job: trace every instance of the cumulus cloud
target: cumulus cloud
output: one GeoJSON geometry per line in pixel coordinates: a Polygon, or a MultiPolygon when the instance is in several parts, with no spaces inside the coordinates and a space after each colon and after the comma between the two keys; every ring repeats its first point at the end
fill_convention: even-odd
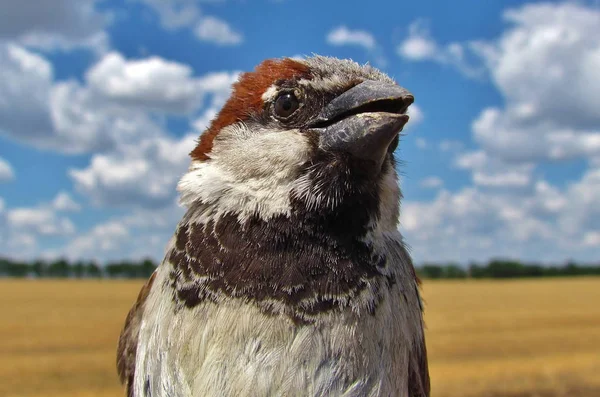
{"type": "Polygon", "coordinates": [[[105,254],[113,251],[117,251],[125,242],[129,240],[130,236],[129,230],[123,225],[116,221],[108,221],[95,226],[88,232],[81,236],[75,238],[69,242],[63,254],[70,258],[74,259],[87,258],[98,259],[99,253],[105,254]]]}
{"type": "Polygon", "coordinates": [[[53,69],[50,63],[43,58],[19,46],[0,42],[0,133],[9,134],[18,139],[26,136],[41,139],[51,130],[51,119],[47,105],[53,80],[53,69]]]}
{"type": "Polygon", "coordinates": [[[456,43],[456,42],[443,45],[439,44],[432,38],[428,27],[425,20],[419,19],[410,24],[407,38],[397,46],[397,54],[404,59],[411,61],[433,61],[442,64],[452,66],[468,77],[473,78],[481,78],[484,69],[470,61],[468,56],[472,45],[468,44],[456,43]]]}
{"type": "Polygon", "coordinates": [[[440,178],[436,176],[429,176],[431,177],[424,178],[419,184],[421,187],[434,189],[443,186],[443,180],[440,178]]]}
{"type": "Polygon", "coordinates": [[[76,228],[73,222],[56,208],[57,198],[52,202],[46,202],[30,207],[7,207],[0,197],[0,250],[3,254],[26,259],[30,259],[39,253],[39,241],[47,239],[55,239],[68,238],[74,235],[76,228]]]}
{"type": "Polygon", "coordinates": [[[472,173],[472,180],[474,184],[482,187],[519,188],[523,188],[529,186],[533,183],[533,178],[532,173],[534,169],[534,164],[530,163],[508,163],[497,158],[491,157],[482,149],[477,151],[461,153],[455,158],[455,166],[461,169],[470,170],[472,173]]]}
{"type": "Polygon", "coordinates": [[[398,46],[397,51],[399,55],[407,59],[415,61],[431,60],[436,59],[440,50],[438,44],[430,37],[429,30],[424,27],[422,19],[412,22],[409,28],[409,36],[398,46]]]}
{"type": "Polygon", "coordinates": [[[208,15],[204,15],[195,0],[136,0],[145,4],[156,12],[163,27],[167,29],[173,29],[190,28],[197,39],[202,41],[211,42],[218,45],[237,45],[243,42],[243,35],[235,29],[227,22],[214,16],[208,15]]]}
{"type": "MultiPolygon", "coordinates": [[[[96,104],[104,104],[109,114],[121,114],[122,108],[127,109],[127,118],[112,123],[112,131],[118,126],[119,144],[108,150],[93,155],[87,167],[69,170],[69,174],[75,185],[76,190],[91,200],[95,205],[108,207],[157,208],[167,205],[175,197],[175,185],[189,164],[189,155],[199,134],[195,132],[178,139],[170,136],[146,116],[145,112],[160,109],[176,113],[197,109],[205,96],[209,99],[206,108],[193,125],[200,128],[199,123],[208,123],[229,96],[231,85],[237,78],[238,72],[216,72],[193,78],[191,70],[188,66],[155,58],[128,62],[120,54],[109,54],[86,74],[87,87],[74,87],[80,90],[84,104],[86,95],[96,104]],[[138,113],[131,111],[138,108],[138,113]]],[[[84,128],[98,126],[98,121],[93,117],[85,117],[86,106],[76,106],[76,111],[68,112],[67,116],[73,114],[79,117],[65,117],[68,123],[84,128]]],[[[73,93],[64,98],[74,98],[73,93]]]]}
{"type": "MultiPolygon", "coordinates": [[[[600,115],[597,111],[600,99],[600,79],[595,71],[600,70],[600,11],[577,3],[560,4],[530,4],[504,12],[507,29],[495,40],[473,41],[456,45],[479,57],[493,83],[504,99],[504,105],[484,108],[472,124],[473,138],[478,147],[470,151],[457,150],[453,166],[470,172],[473,185],[454,192],[442,188],[434,200],[422,202],[404,202],[401,227],[412,247],[417,261],[455,261],[466,263],[471,260],[485,260],[495,256],[513,257],[532,261],[561,262],[569,259],[596,260],[600,228],[600,115]],[[588,167],[578,180],[567,182],[565,187],[555,186],[535,174],[536,167],[546,162],[576,158],[587,160],[588,167]]],[[[432,39],[427,30],[413,28],[408,38],[398,50],[406,59],[451,63],[447,49],[432,39]]]]}
{"type": "Polygon", "coordinates": [[[598,156],[600,151],[600,77],[597,72],[600,68],[600,11],[573,3],[556,5],[536,4],[506,11],[503,18],[512,26],[495,42],[480,42],[478,48],[490,72],[493,81],[506,100],[504,108],[492,107],[484,109],[473,123],[474,138],[486,150],[510,161],[555,160],[598,156]]]}
{"type": "Polygon", "coordinates": [[[27,232],[47,236],[56,236],[72,234],[75,230],[73,223],[67,218],[58,216],[51,208],[39,207],[41,208],[17,208],[9,210],[7,214],[8,221],[11,229],[23,232],[27,232]]]}
{"type": "Polygon", "coordinates": [[[374,36],[368,31],[358,29],[354,30],[342,25],[333,29],[327,34],[326,39],[327,43],[334,46],[352,46],[361,47],[366,51],[368,55],[378,66],[383,67],[387,66],[387,60],[382,50],[378,45],[374,36]]]}
{"type": "Polygon", "coordinates": [[[589,244],[600,230],[600,174],[597,169],[586,173],[580,180],[570,184],[562,190],[542,180],[535,183],[532,189],[520,195],[471,187],[454,192],[442,189],[434,200],[426,202],[404,201],[401,219],[401,230],[410,244],[417,262],[428,261],[456,261],[460,263],[467,263],[472,260],[487,260],[491,257],[510,257],[533,261],[559,263],[575,257],[579,260],[597,260],[597,247],[589,244]]]}
{"type": "Polygon", "coordinates": [[[240,44],[243,40],[243,36],[232,28],[227,22],[212,16],[208,16],[200,18],[200,19],[194,29],[194,34],[199,40],[211,42],[220,45],[235,45],[240,44]]]}
{"type": "Polygon", "coordinates": [[[60,49],[65,50],[81,47],[88,47],[100,53],[108,47],[108,39],[104,29],[110,19],[108,15],[97,10],[96,5],[99,0],[54,0],[50,2],[44,1],[40,2],[1,0],[0,5],[0,39],[12,40],[27,46],[34,47],[44,50],[60,49]]]}
{"type": "Polygon", "coordinates": [[[408,108],[407,113],[410,118],[409,122],[407,125],[408,129],[409,128],[418,124],[422,122],[424,118],[424,114],[422,110],[418,105],[413,104],[408,108]]]}
{"type": "Polygon", "coordinates": [[[7,161],[0,157],[0,183],[10,181],[14,179],[14,172],[11,166],[7,161]]]}
{"type": "Polygon", "coordinates": [[[77,190],[91,199],[94,204],[105,206],[123,206],[147,208],[154,208],[161,207],[172,201],[175,195],[175,185],[190,163],[188,153],[193,149],[197,135],[191,133],[180,140],[165,136],[142,140],[133,145],[123,145],[115,151],[104,154],[97,154],[93,156],[90,165],[83,169],[72,169],[69,173],[75,184],[77,190]]]}
{"type": "Polygon", "coordinates": [[[200,104],[203,93],[199,90],[198,82],[193,79],[191,66],[169,61],[156,56],[139,60],[126,60],[120,53],[109,53],[86,73],[86,80],[93,91],[103,97],[122,104],[132,106],[154,110],[162,110],[185,113],[196,109],[200,104]]]}
{"type": "Polygon", "coordinates": [[[52,202],[52,206],[56,211],[63,212],[76,212],[80,211],[81,207],[67,192],[60,191],[52,202]]]}
{"type": "Polygon", "coordinates": [[[88,152],[109,151],[122,144],[134,142],[142,137],[158,136],[165,134],[149,112],[167,114],[184,114],[197,110],[201,105],[204,97],[211,96],[213,101],[223,101],[230,91],[231,83],[237,78],[238,72],[218,72],[195,78],[189,66],[155,57],[138,60],[127,60],[117,53],[109,53],[88,71],[84,84],[73,80],[54,82],[52,65],[42,57],[14,44],[0,44],[0,133],[11,138],[40,148],[75,154],[88,152]]]}
{"type": "Polygon", "coordinates": [[[417,138],[415,141],[416,146],[420,149],[427,149],[429,146],[429,144],[427,140],[423,138],[417,138]]]}
{"type": "Polygon", "coordinates": [[[327,38],[327,42],[332,45],[340,46],[347,45],[353,45],[362,47],[368,50],[374,49],[376,45],[375,39],[371,33],[363,30],[351,30],[344,26],[339,26],[328,33],[327,38]]]}
{"type": "Polygon", "coordinates": [[[195,0],[136,0],[139,2],[145,4],[154,10],[159,17],[162,26],[167,29],[176,29],[192,25],[199,17],[201,13],[200,9],[197,5],[195,0]]]}
{"type": "Polygon", "coordinates": [[[137,208],[127,215],[113,218],[96,225],[89,230],[79,235],[68,243],[60,252],[46,251],[46,256],[65,256],[73,260],[82,259],[94,259],[101,262],[128,259],[137,260],[149,257],[159,261],[163,258],[167,244],[173,233],[177,224],[184,212],[183,208],[179,207],[174,200],[167,206],[160,209],[147,209],[137,208]]]}
{"type": "MultiPolygon", "coordinates": [[[[10,138],[39,148],[53,150],[66,153],[80,153],[111,148],[119,141],[130,136],[127,130],[127,124],[136,122],[141,127],[146,127],[151,123],[145,115],[100,102],[87,88],[75,81],[53,82],[53,66],[42,57],[14,44],[0,44],[0,133],[10,138]]],[[[151,133],[152,129],[145,129],[144,134],[151,133]]]]}
{"type": "Polygon", "coordinates": [[[438,146],[440,151],[445,152],[452,152],[457,151],[462,149],[464,145],[463,142],[457,140],[443,139],[443,140],[439,142],[438,146]]]}
{"type": "Polygon", "coordinates": [[[53,129],[48,134],[49,140],[31,140],[34,145],[66,153],[80,153],[106,151],[113,150],[123,144],[132,143],[144,137],[162,135],[162,129],[148,113],[134,107],[128,107],[100,98],[88,87],[73,81],[56,83],[52,90],[50,106],[53,125],[53,129]]]}
{"type": "Polygon", "coordinates": [[[431,36],[423,20],[417,21],[410,26],[408,38],[398,47],[398,53],[406,59],[416,61],[432,61],[455,66],[468,76],[480,75],[484,68],[504,99],[504,107],[495,106],[484,108],[472,124],[474,140],[486,151],[508,162],[554,161],[578,158],[592,158],[600,155],[600,82],[600,78],[597,72],[600,68],[600,11],[578,3],[550,4],[539,3],[506,10],[502,16],[509,26],[496,40],[474,40],[463,43],[438,44],[431,36]],[[465,61],[467,54],[477,59],[482,66],[473,67],[465,61]]]}

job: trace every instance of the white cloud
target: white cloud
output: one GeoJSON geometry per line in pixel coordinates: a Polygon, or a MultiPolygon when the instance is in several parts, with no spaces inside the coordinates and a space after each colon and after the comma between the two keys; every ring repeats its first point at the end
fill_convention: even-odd
{"type": "Polygon", "coordinates": [[[201,133],[206,130],[209,126],[211,121],[215,118],[218,112],[218,108],[214,108],[210,107],[212,108],[207,109],[203,114],[192,122],[192,125],[195,131],[201,133]]]}
{"type": "Polygon", "coordinates": [[[133,145],[123,145],[116,151],[104,154],[97,154],[93,156],[90,165],[84,169],[72,169],[69,173],[75,184],[77,190],[91,199],[94,204],[109,206],[125,206],[143,208],[161,207],[172,201],[176,192],[175,187],[177,182],[189,164],[189,152],[193,149],[197,135],[192,133],[179,140],[165,136],[142,140],[133,145]]]}
{"type": "Polygon", "coordinates": [[[583,234],[594,233],[600,232],[600,167],[586,171],[582,178],[578,181],[569,185],[567,192],[563,197],[554,195],[550,197],[554,200],[547,203],[548,208],[552,209],[556,208],[562,210],[559,222],[560,229],[571,235],[578,237],[580,242],[584,240],[583,234]]]}
{"type": "MultiPolygon", "coordinates": [[[[26,140],[34,146],[66,153],[76,154],[94,151],[110,150],[120,141],[127,138],[126,128],[118,128],[124,124],[144,117],[138,113],[131,112],[127,116],[125,108],[112,112],[107,107],[100,104],[87,88],[74,81],[68,81],[55,84],[50,91],[49,109],[51,116],[51,126],[43,135],[37,136],[22,135],[14,138],[26,140]]],[[[149,129],[147,133],[153,131],[149,129]]]]}
{"type": "Polygon", "coordinates": [[[79,48],[87,48],[93,51],[98,55],[102,55],[108,51],[110,47],[110,40],[108,34],[102,31],[82,39],[74,39],[76,40],[66,39],[59,35],[50,35],[34,33],[24,36],[19,42],[25,46],[49,52],[55,50],[70,51],[79,48]]]}
{"type": "Polygon", "coordinates": [[[344,26],[339,26],[328,33],[327,38],[327,42],[332,45],[340,46],[347,45],[354,45],[362,47],[368,50],[374,49],[376,45],[375,39],[371,33],[363,30],[351,30],[344,26]]]}
{"type": "Polygon", "coordinates": [[[186,113],[197,109],[201,103],[203,92],[198,88],[198,83],[192,76],[193,70],[187,65],[169,61],[156,56],[140,60],[126,60],[121,54],[112,52],[108,54],[86,73],[86,80],[93,91],[106,98],[125,105],[149,109],[186,113]]]}
{"type": "Polygon", "coordinates": [[[440,151],[445,152],[452,152],[457,151],[462,149],[464,145],[461,141],[455,140],[443,139],[445,140],[440,141],[438,146],[440,151]]]}
{"type": "Polygon", "coordinates": [[[530,175],[516,171],[511,171],[500,173],[494,173],[490,174],[479,171],[473,172],[473,181],[476,185],[494,187],[507,187],[511,186],[518,187],[522,187],[530,185],[531,181],[530,175]]]}
{"type": "Polygon", "coordinates": [[[136,60],[126,60],[120,53],[109,53],[86,73],[86,80],[92,93],[105,102],[146,110],[157,111],[176,114],[193,112],[199,108],[205,95],[212,94],[224,102],[230,93],[231,84],[237,80],[239,72],[212,72],[200,77],[194,77],[192,68],[188,65],[166,60],[157,56],[136,60]]]}
{"type": "Polygon", "coordinates": [[[0,133],[13,139],[40,148],[54,150],[67,153],[81,153],[94,150],[107,150],[118,141],[129,136],[119,125],[127,121],[132,122],[144,118],[144,116],[126,109],[114,107],[110,109],[92,96],[88,89],[73,81],[54,83],[52,66],[47,60],[21,47],[11,44],[0,44],[0,133]]]}
{"type": "Polygon", "coordinates": [[[81,207],[67,192],[62,191],[58,193],[52,203],[52,207],[57,211],[64,212],[76,212],[80,211],[81,207]]]}
{"type": "Polygon", "coordinates": [[[455,161],[455,165],[460,168],[465,169],[480,169],[486,166],[489,160],[487,154],[483,151],[479,150],[479,151],[468,152],[458,155],[455,161]]]}
{"type": "Polygon", "coordinates": [[[36,234],[48,236],[56,236],[72,234],[75,230],[73,223],[67,218],[58,216],[51,208],[45,207],[37,208],[17,208],[9,210],[7,214],[8,221],[11,229],[23,232],[30,232],[36,234]]]}
{"type": "Polygon", "coordinates": [[[426,178],[425,178],[421,181],[419,185],[424,188],[430,188],[434,189],[443,186],[443,182],[441,178],[435,176],[431,176],[426,178]]]}
{"type": "Polygon", "coordinates": [[[415,142],[416,146],[420,149],[427,149],[429,146],[429,144],[426,139],[422,138],[417,138],[415,142]]]}
{"type": "Polygon", "coordinates": [[[472,64],[468,59],[468,52],[472,51],[470,43],[466,45],[459,43],[451,43],[444,45],[440,45],[432,38],[428,28],[424,20],[420,19],[410,24],[408,37],[397,47],[397,54],[404,59],[411,61],[433,61],[441,64],[453,66],[466,76],[472,78],[480,78],[483,72],[482,68],[472,64]]]}
{"type": "Polygon", "coordinates": [[[495,157],[490,157],[485,151],[480,150],[476,151],[461,153],[455,159],[455,167],[472,171],[472,179],[474,184],[482,187],[507,188],[523,188],[529,186],[533,183],[533,178],[532,173],[534,169],[534,165],[530,163],[507,163],[495,157]]]}
{"type": "Polygon", "coordinates": [[[41,57],[13,44],[0,43],[0,133],[11,135],[19,140],[27,137],[42,138],[51,128],[51,121],[47,106],[49,99],[49,93],[53,78],[53,70],[51,64],[41,57]]]}
{"type": "Polygon", "coordinates": [[[343,25],[335,28],[328,33],[326,37],[327,43],[334,46],[354,46],[361,47],[366,51],[369,58],[378,66],[383,68],[387,66],[388,62],[386,57],[383,51],[377,43],[375,37],[370,32],[363,30],[353,30],[343,25]]]}
{"type": "MultiPolygon", "coordinates": [[[[117,252],[121,254],[120,248],[129,242],[131,238],[129,231],[124,225],[117,221],[108,221],[97,225],[88,232],[75,238],[68,243],[64,250],[60,251],[60,256],[65,256],[70,259],[103,259],[112,252],[117,252]]],[[[51,254],[46,254],[50,256],[56,256],[51,254]]],[[[124,259],[122,256],[118,259],[124,259]]]]}
{"type": "Polygon", "coordinates": [[[214,43],[218,45],[237,45],[243,42],[243,35],[231,27],[229,23],[214,16],[204,15],[198,5],[198,1],[194,0],[136,0],[145,4],[156,12],[160,20],[161,25],[167,29],[175,29],[188,28],[192,29],[195,37],[200,40],[214,43]]]}
{"type": "Polygon", "coordinates": [[[600,77],[597,72],[600,68],[600,11],[573,3],[556,5],[542,4],[529,5],[505,12],[504,17],[512,26],[495,42],[478,42],[479,52],[486,63],[493,81],[505,98],[505,108],[492,107],[484,109],[473,123],[474,138],[484,149],[509,161],[554,160],[598,156],[600,152],[600,77]]]}
{"type": "Polygon", "coordinates": [[[516,196],[508,192],[484,190],[470,187],[454,193],[442,189],[434,200],[426,202],[404,201],[400,229],[411,246],[417,263],[425,261],[457,261],[464,264],[472,260],[485,260],[499,256],[517,258],[524,260],[560,263],[569,260],[597,260],[597,246],[591,245],[600,229],[600,171],[588,171],[581,179],[561,190],[544,181],[537,181],[531,189],[516,196]]]}
{"type": "Polygon", "coordinates": [[[232,73],[221,73],[209,74],[204,77],[202,81],[202,84],[205,89],[211,89],[214,93],[209,104],[199,117],[192,121],[191,125],[197,133],[201,133],[208,128],[209,124],[213,120],[228,98],[230,94],[232,84],[237,80],[239,74],[237,71],[232,73]]]}
{"type": "Polygon", "coordinates": [[[0,134],[36,147],[66,153],[107,152],[120,145],[135,142],[142,137],[162,136],[164,132],[148,112],[175,114],[189,113],[200,106],[204,97],[210,95],[212,103],[222,103],[229,94],[231,83],[237,79],[238,72],[217,72],[194,78],[189,66],[154,57],[135,61],[126,60],[118,53],[109,53],[86,73],[86,85],[73,81],[54,82],[52,66],[43,58],[21,47],[9,44],[0,44],[0,134]]]}
{"type": "Polygon", "coordinates": [[[203,41],[212,42],[219,45],[236,45],[242,43],[243,37],[240,33],[234,30],[227,22],[212,16],[208,16],[200,18],[200,19],[194,29],[194,33],[197,38],[203,41]]]}
{"type": "Polygon", "coordinates": [[[100,53],[108,47],[108,38],[103,30],[111,18],[96,9],[97,0],[59,0],[35,2],[23,1],[0,0],[0,39],[13,40],[25,45],[46,50],[60,49],[67,50],[79,47],[88,47],[100,53]]]}
{"type": "Polygon", "coordinates": [[[184,209],[178,206],[175,199],[169,205],[161,209],[135,209],[128,215],[110,219],[95,226],[90,230],[79,235],[59,251],[46,252],[46,255],[55,257],[65,256],[73,260],[80,259],[93,259],[103,262],[107,261],[128,259],[137,260],[149,257],[159,261],[163,258],[166,247],[175,230],[176,225],[184,214],[184,209]]]}
{"type": "Polygon", "coordinates": [[[155,209],[137,208],[127,215],[106,220],[95,225],[89,230],[75,232],[75,227],[69,218],[59,213],[78,210],[79,206],[66,192],[60,192],[54,200],[33,207],[13,208],[5,208],[4,201],[0,197],[0,250],[5,255],[26,260],[39,257],[50,258],[66,257],[71,260],[84,259],[94,259],[103,262],[108,260],[139,259],[150,257],[160,260],[164,254],[164,248],[172,235],[177,223],[185,211],[176,204],[175,198],[165,208],[155,209]],[[56,246],[57,240],[66,241],[63,246],[56,246]],[[47,241],[52,241],[52,248],[48,248],[47,241]]]}
{"type": "Polygon", "coordinates": [[[424,117],[423,111],[421,109],[418,105],[413,104],[408,108],[407,113],[410,118],[409,122],[407,125],[407,127],[415,126],[423,121],[424,117]]]}
{"type": "Polygon", "coordinates": [[[483,109],[472,125],[474,139],[486,152],[507,162],[555,161],[576,158],[591,158],[600,156],[600,91],[600,31],[600,10],[576,3],[550,4],[538,3],[504,11],[504,18],[510,25],[497,40],[475,40],[464,43],[439,44],[432,38],[422,19],[415,22],[409,27],[409,36],[398,48],[398,53],[406,59],[417,61],[427,60],[453,65],[468,76],[480,76],[481,68],[467,64],[467,55],[477,58],[483,64],[505,101],[504,107],[490,107],[483,109]]]}
{"type": "Polygon", "coordinates": [[[14,172],[11,166],[7,161],[0,157],[0,183],[10,181],[14,179],[14,172]]]}
{"type": "Polygon", "coordinates": [[[437,43],[430,37],[428,30],[421,26],[423,21],[414,21],[409,27],[409,36],[398,46],[397,51],[400,56],[409,60],[417,61],[432,60],[436,58],[440,50],[437,43]]]}
{"type": "MultiPolygon", "coordinates": [[[[600,115],[600,77],[596,71],[600,69],[600,11],[577,3],[533,4],[506,11],[503,18],[510,24],[497,40],[469,42],[458,46],[478,55],[485,64],[492,82],[504,98],[504,106],[485,108],[472,124],[473,136],[479,148],[473,151],[458,153],[453,166],[470,172],[474,186],[452,192],[442,189],[434,200],[426,202],[404,202],[401,227],[418,261],[430,260],[467,262],[471,260],[485,260],[495,256],[513,257],[526,260],[559,263],[571,259],[588,261],[597,260],[600,229],[600,115]],[[575,158],[586,159],[589,167],[578,180],[569,182],[562,189],[536,177],[534,171],[540,163],[575,158]]],[[[403,50],[403,56],[417,60],[427,59],[443,63],[448,61],[436,55],[442,47],[425,35],[429,42],[403,50]]]]}
{"type": "MultiPolygon", "coordinates": [[[[171,202],[176,193],[175,185],[189,164],[189,155],[199,134],[195,132],[180,139],[170,137],[151,121],[137,120],[132,118],[136,113],[125,107],[129,111],[130,123],[122,119],[119,134],[122,138],[118,145],[101,153],[94,154],[89,165],[81,169],[71,169],[69,173],[78,192],[88,197],[96,205],[112,207],[147,208],[160,208],[171,202]],[[129,130],[131,139],[124,139],[129,130]]],[[[203,113],[192,124],[198,129],[211,120],[230,94],[231,85],[238,77],[239,72],[213,72],[197,78],[191,77],[190,69],[179,64],[171,64],[159,59],[152,60],[156,64],[149,69],[162,69],[162,73],[150,73],[135,71],[140,68],[145,69],[144,60],[132,65],[118,55],[108,55],[113,59],[106,62],[117,67],[102,66],[88,74],[92,89],[86,91],[107,100],[120,102],[124,96],[130,105],[135,102],[134,110],[144,104],[147,110],[158,106],[159,100],[170,101],[162,91],[167,90],[179,91],[177,87],[181,86],[182,98],[208,97],[209,101],[203,113]],[[157,98],[151,107],[148,102],[153,96],[157,98]],[[116,81],[109,83],[112,73],[116,81]],[[167,74],[166,78],[159,78],[158,74],[167,74]],[[192,87],[193,91],[185,91],[186,87],[192,87]]],[[[175,109],[181,101],[163,102],[159,107],[175,109]]],[[[110,108],[113,113],[118,110],[110,108]]]]}
{"type": "Polygon", "coordinates": [[[31,259],[39,254],[39,240],[49,239],[66,238],[70,237],[75,233],[76,228],[72,221],[67,217],[58,213],[54,207],[53,203],[45,203],[32,207],[5,208],[4,202],[0,198],[0,250],[5,255],[17,258],[31,259]]]}
{"type": "Polygon", "coordinates": [[[201,13],[199,7],[194,3],[198,3],[194,0],[136,0],[147,5],[153,9],[158,15],[162,26],[167,29],[177,29],[182,27],[191,26],[199,17],[201,13]]]}

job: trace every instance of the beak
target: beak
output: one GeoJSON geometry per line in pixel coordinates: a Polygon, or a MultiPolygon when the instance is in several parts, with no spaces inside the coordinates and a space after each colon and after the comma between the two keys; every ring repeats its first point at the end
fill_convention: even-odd
{"type": "Polygon", "coordinates": [[[322,150],[348,152],[357,158],[374,162],[379,170],[393,141],[397,141],[397,136],[407,122],[409,118],[405,113],[409,105],[413,103],[414,99],[413,95],[405,89],[393,84],[367,80],[357,85],[334,99],[328,104],[311,124],[311,127],[319,132],[319,146],[322,150]]]}

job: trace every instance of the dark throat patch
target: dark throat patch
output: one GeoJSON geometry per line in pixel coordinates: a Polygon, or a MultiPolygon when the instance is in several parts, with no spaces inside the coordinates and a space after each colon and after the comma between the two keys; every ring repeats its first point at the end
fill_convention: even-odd
{"type": "Polygon", "coordinates": [[[372,195],[354,196],[355,200],[345,200],[333,211],[306,208],[305,202],[294,201],[292,215],[280,215],[265,221],[255,216],[241,224],[236,214],[227,214],[205,224],[183,221],[177,230],[175,247],[170,251],[167,258],[172,267],[171,280],[175,292],[174,299],[187,307],[193,307],[206,300],[214,300],[227,296],[255,303],[268,312],[286,313],[296,320],[305,320],[321,312],[338,309],[347,305],[376,278],[383,276],[386,258],[374,252],[373,247],[361,239],[368,230],[368,223],[377,207],[377,196],[372,195]]]}

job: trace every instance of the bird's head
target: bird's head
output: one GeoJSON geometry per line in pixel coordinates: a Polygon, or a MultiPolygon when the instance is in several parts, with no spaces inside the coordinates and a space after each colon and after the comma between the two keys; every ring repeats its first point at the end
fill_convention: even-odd
{"type": "Polygon", "coordinates": [[[179,184],[182,202],[188,206],[201,205],[203,210],[199,217],[215,217],[221,214],[236,214],[240,220],[258,217],[264,220],[297,212],[316,214],[323,217],[346,218],[344,222],[357,222],[356,227],[372,227],[377,225],[396,229],[400,196],[393,152],[398,143],[398,135],[408,120],[406,110],[413,101],[413,95],[375,68],[329,57],[316,56],[300,60],[287,59],[265,60],[254,71],[242,74],[234,86],[230,97],[191,153],[192,165],[179,184]]]}

